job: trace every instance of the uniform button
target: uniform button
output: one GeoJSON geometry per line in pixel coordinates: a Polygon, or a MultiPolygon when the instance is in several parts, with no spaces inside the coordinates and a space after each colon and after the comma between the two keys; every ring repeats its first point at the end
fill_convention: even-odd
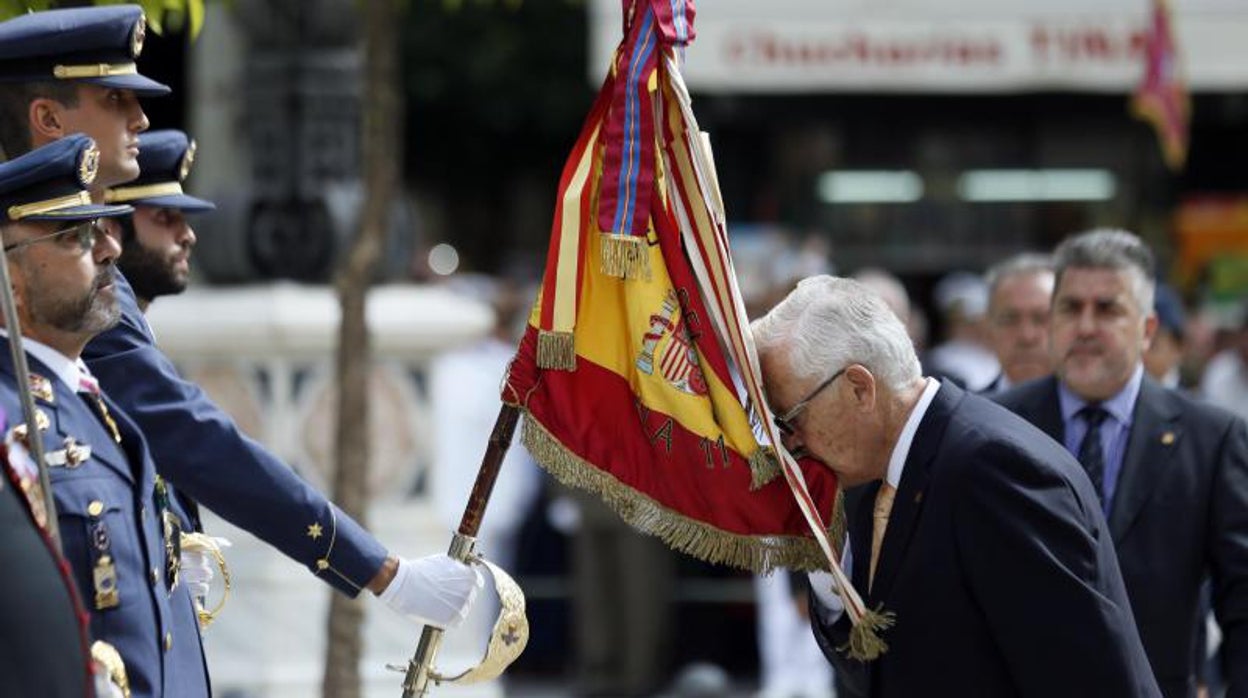
{"type": "Polygon", "coordinates": [[[152,568],[150,572],[152,586],[158,585],[160,582],[160,578],[158,570],[156,568],[152,568]]]}
{"type": "Polygon", "coordinates": [[[166,652],[171,650],[173,642],[173,638],[171,632],[166,632],[164,640],[164,648],[166,652]]]}
{"type": "Polygon", "coordinates": [[[101,500],[94,500],[89,503],[87,510],[90,517],[98,517],[103,513],[104,506],[101,500]]]}
{"type": "Polygon", "coordinates": [[[146,507],[147,506],[142,506],[140,510],[140,514],[142,518],[146,518],[148,515],[148,511],[146,507]]]}

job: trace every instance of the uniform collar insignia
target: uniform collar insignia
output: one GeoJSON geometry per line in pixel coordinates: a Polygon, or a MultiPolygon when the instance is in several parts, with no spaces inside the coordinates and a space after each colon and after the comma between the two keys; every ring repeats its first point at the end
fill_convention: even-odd
{"type": "Polygon", "coordinates": [[[34,373],[29,373],[29,379],[30,389],[33,397],[43,402],[51,404],[55,404],[55,397],[51,381],[47,378],[41,375],[34,373]]]}

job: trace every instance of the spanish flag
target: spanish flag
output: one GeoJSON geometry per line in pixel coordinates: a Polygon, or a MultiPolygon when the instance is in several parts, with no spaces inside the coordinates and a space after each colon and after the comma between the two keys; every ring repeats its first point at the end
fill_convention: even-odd
{"type": "Polygon", "coordinates": [[[1174,29],[1173,17],[1167,0],[1152,0],[1152,10],[1148,28],[1145,33],[1144,56],[1145,63],[1143,78],[1132,98],[1131,111],[1136,117],[1151,123],[1156,131],[1164,160],[1172,170],[1181,170],[1185,163],[1188,151],[1191,104],[1182,70],[1179,50],[1174,29]]]}
{"type": "Polygon", "coordinates": [[[560,180],[545,274],[529,323],[503,389],[503,401],[523,410],[523,442],[539,463],[561,481],[596,493],[632,526],[700,559],[763,573],[779,567],[832,570],[855,626],[850,649],[856,657],[873,658],[886,648],[874,632],[888,625],[889,617],[866,610],[836,563],[844,527],[835,475],[820,463],[795,461],[780,443],[762,392],[757,359],[729,253],[723,209],[709,146],[697,125],[678,66],[693,35],[693,0],[624,0],[624,35],[604,84],[567,161],[560,180]]]}

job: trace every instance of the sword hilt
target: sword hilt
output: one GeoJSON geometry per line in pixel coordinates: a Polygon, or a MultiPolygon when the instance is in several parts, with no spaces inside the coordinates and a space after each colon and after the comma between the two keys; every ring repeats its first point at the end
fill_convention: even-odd
{"type": "MultiPolygon", "coordinates": [[[[490,437],[489,442],[457,531],[453,537],[448,552],[449,556],[466,563],[473,555],[478,530],[504,458],[512,439],[520,414],[518,407],[504,403],[501,407],[490,437]]],[[[423,630],[415,652],[408,665],[403,686],[403,698],[422,698],[427,695],[430,682],[437,683],[441,680],[432,670],[433,659],[440,647],[443,630],[426,625],[423,630]]]]}
{"type": "MultiPolygon", "coordinates": [[[[430,683],[438,683],[438,677],[433,671],[432,664],[440,646],[444,630],[425,624],[414,655],[409,662],[403,686],[403,698],[422,698],[427,695],[430,683]]],[[[467,563],[473,557],[476,541],[474,537],[458,533],[453,536],[448,552],[449,556],[461,562],[467,563]]]]}

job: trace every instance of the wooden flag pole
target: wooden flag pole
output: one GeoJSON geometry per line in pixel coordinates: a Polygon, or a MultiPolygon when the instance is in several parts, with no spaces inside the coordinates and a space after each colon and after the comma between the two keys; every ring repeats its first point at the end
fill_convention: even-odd
{"type": "MultiPolygon", "coordinates": [[[[484,513],[501,468],[502,462],[510,446],[520,414],[519,407],[503,403],[497,418],[475,482],[456,533],[453,537],[448,553],[451,557],[466,563],[474,552],[475,538],[479,530],[484,513]]],[[[403,698],[419,698],[427,695],[431,679],[432,662],[440,646],[443,633],[441,629],[426,625],[423,629],[415,653],[409,662],[403,687],[403,698]]]]}

